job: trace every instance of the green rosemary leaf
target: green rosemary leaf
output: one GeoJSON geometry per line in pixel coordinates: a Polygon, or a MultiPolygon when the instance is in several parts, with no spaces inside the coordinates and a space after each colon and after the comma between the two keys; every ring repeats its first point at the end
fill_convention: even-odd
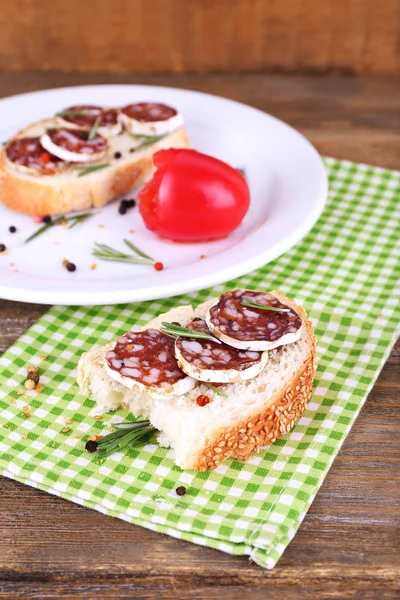
{"type": "Polygon", "coordinates": [[[147,136],[142,135],[136,136],[136,135],[133,137],[138,137],[142,140],[139,146],[136,147],[135,150],[136,151],[142,148],[156,143],[165,137],[166,133],[161,135],[147,136]]]}
{"type": "Polygon", "coordinates": [[[103,163],[105,164],[95,165],[89,166],[84,169],[78,173],[78,177],[81,177],[90,173],[98,170],[103,169],[109,166],[109,163],[103,163]]]}
{"type": "Polygon", "coordinates": [[[60,117],[69,116],[88,116],[97,115],[99,111],[89,110],[64,110],[66,111],[61,111],[56,113],[56,116],[60,117]]]}
{"type": "Polygon", "coordinates": [[[147,420],[143,420],[141,421],[137,421],[133,422],[131,421],[127,421],[119,423],[115,423],[114,426],[117,429],[137,429],[145,426],[149,426],[151,421],[147,420]]]}
{"type": "Polygon", "coordinates": [[[121,262],[135,264],[153,264],[154,262],[152,258],[140,255],[129,255],[118,251],[107,245],[96,243],[91,253],[102,260],[108,261],[121,262]]]}
{"type": "Polygon", "coordinates": [[[72,223],[68,229],[70,229],[75,226],[75,225],[84,221],[95,213],[81,213],[83,214],[75,215],[68,217],[62,216],[56,219],[55,219],[41,227],[29,237],[25,240],[25,244],[26,243],[34,239],[52,227],[60,224],[66,222],[70,222],[72,223]]]}
{"type": "Polygon", "coordinates": [[[162,322],[160,330],[161,332],[172,336],[179,337],[185,337],[197,339],[204,339],[212,341],[221,344],[221,341],[214,337],[208,334],[190,329],[185,327],[175,325],[171,323],[167,322],[162,322]]]}
{"type": "Polygon", "coordinates": [[[280,308],[266,305],[258,303],[253,301],[249,298],[246,297],[242,300],[241,304],[246,307],[264,310],[278,312],[290,312],[290,308],[280,308]]]}
{"type": "Polygon", "coordinates": [[[98,116],[95,120],[95,121],[88,135],[88,141],[91,141],[96,137],[97,131],[101,121],[101,116],[98,116]]]}
{"type": "Polygon", "coordinates": [[[223,392],[217,387],[214,384],[210,383],[210,389],[215,393],[220,396],[227,397],[229,395],[223,392]]]}
{"type": "Polygon", "coordinates": [[[128,240],[124,239],[124,243],[134,252],[140,256],[151,260],[154,262],[154,259],[142,251],[138,248],[131,242],[128,240]]]}

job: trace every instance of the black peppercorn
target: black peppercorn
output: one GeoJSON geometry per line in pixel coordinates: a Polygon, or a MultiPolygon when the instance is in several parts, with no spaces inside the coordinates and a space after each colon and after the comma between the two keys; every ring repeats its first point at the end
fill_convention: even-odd
{"type": "Polygon", "coordinates": [[[29,371],[27,375],[27,379],[29,379],[33,380],[35,384],[38,384],[39,382],[40,377],[38,372],[33,371],[29,371]]]}
{"type": "Polygon", "coordinates": [[[114,153],[114,158],[116,159],[120,159],[122,156],[121,152],[118,151],[114,153]]]}
{"type": "Polygon", "coordinates": [[[91,453],[95,453],[97,450],[98,446],[98,442],[91,440],[90,440],[86,442],[85,448],[87,451],[91,453]]]}
{"type": "Polygon", "coordinates": [[[176,494],[179,496],[183,496],[185,495],[187,490],[186,489],[184,486],[180,486],[176,488],[176,494]]]}
{"type": "Polygon", "coordinates": [[[76,271],[76,265],[73,263],[68,262],[66,266],[66,267],[69,272],[73,272],[76,271]]]}
{"type": "Polygon", "coordinates": [[[1,243],[0,246],[0,252],[4,252],[6,250],[6,246],[5,245],[1,243]]]}
{"type": "Polygon", "coordinates": [[[118,209],[119,214],[124,215],[126,214],[127,210],[127,208],[121,203],[118,209]]]}
{"type": "Polygon", "coordinates": [[[52,220],[51,216],[49,215],[47,215],[43,217],[43,222],[47,224],[51,222],[52,220]]]}
{"type": "Polygon", "coordinates": [[[135,148],[130,148],[129,151],[131,153],[135,152],[135,148]]]}
{"type": "Polygon", "coordinates": [[[11,233],[15,233],[17,230],[15,226],[10,226],[9,228],[9,232],[11,233]]]}

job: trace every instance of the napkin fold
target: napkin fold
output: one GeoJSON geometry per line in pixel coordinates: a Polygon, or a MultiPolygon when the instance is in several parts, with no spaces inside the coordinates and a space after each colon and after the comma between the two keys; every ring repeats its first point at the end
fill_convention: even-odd
{"type": "MultiPolygon", "coordinates": [[[[107,514],[153,530],[237,555],[247,555],[262,567],[272,568],[294,536],[377,377],[399,333],[400,173],[328,158],[326,162],[330,181],[329,199],[322,216],[309,234],[286,254],[258,270],[224,285],[174,298],[127,305],[92,307],[54,307],[26,332],[0,359],[0,474],[107,514]],[[108,415],[96,420],[95,403],[79,394],[75,380],[77,363],[81,353],[95,345],[104,343],[179,303],[198,303],[235,287],[279,289],[303,304],[313,323],[318,341],[318,367],[313,394],[302,417],[290,433],[244,463],[230,459],[213,472],[183,471],[174,465],[172,451],[152,445],[115,454],[101,464],[83,449],[88,436],[108,433],[116,416],[108,415]],[[25,392],[23,386],[27,364],[37,364],[41,373],[41,393],[25,392]],[[184,485],[187,489],[185,496],[177,496],[175,488],[184,485]]],[[[120,409],[116,414],[123,417],[127,414],[120,409]]]]}

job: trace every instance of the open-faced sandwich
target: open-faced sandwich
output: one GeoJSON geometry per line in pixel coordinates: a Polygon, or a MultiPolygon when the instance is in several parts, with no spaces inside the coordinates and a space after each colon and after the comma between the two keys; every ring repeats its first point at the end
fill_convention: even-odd
{"type": "Polygon", "coordinates": [[[154,169],[152,157],[157,150],[169,148],[185,148],[189,146],[182,116],[174,108],[161,104],[142,102],[119,108],[112,108],[89,105],[72,106],[58,113],[54,117],[35,123],[20,131],[5,143],[0,154],[0,200],[10,208],[19,212],[38,216],[61,214],[103,205],[149,179],[154,169]]]}
{"type": "Polygon", "coordinates": [[[78,381],[82,393],[96,401],[100,413],[125,406],[133,415],[146,418],[158,432],[158,442],[174,450],[176,464],[185,469],[212,470],[230,456],[244,461],[265,445],[286,434],[302,414],[311,393],[315,369],[316,342],[311,324],[302,308],[278,291],[264,292],[237,288],[196,307],[182,306],[173,309],[147,323],[140,331],[130,332],[103,347],[97,347],[82,355],[78,368],[78,381]]]}

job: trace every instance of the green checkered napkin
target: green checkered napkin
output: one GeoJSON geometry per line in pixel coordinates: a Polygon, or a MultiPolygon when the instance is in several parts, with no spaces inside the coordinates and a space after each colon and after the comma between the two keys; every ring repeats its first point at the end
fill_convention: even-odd
{"type": "Polygon", "coordinates": [[[395,341],[399,328],[399,225],[400,173],[327,158],[330,181],[329,200],[323,215],[305,239],[282,257],[256,271],[229,283],[182,297],[122,306],[88,307],[53,307],[0,359],[0,474],[141,526],[237,555],[248,555],[262,567],[272,568],[296,532],[366,398],[395,341]],[[75,379],[78,356],[93,345],[104,343],[179,303],[190,302],[196,304],[224,291],[238,286],[265,289],[279,289],[301,302],[312,319],[319,344],[318,355],[319,362],[314,392],[303,416],[290,433],[244,463],[229,459],[214,472],[198,473],[182,470],[174,465],[171,451],[151,445],[114,455],[101,465],[83,449],[88,435],[107,433],[111,416],[96,421],[93,402],[79,395],[75,379]],[[40,366],[43,391],[19,395],[29,362],[40,366]],[[174,489],[181,484],[187,488],[186,496],[178,497],[174,489]]]}

